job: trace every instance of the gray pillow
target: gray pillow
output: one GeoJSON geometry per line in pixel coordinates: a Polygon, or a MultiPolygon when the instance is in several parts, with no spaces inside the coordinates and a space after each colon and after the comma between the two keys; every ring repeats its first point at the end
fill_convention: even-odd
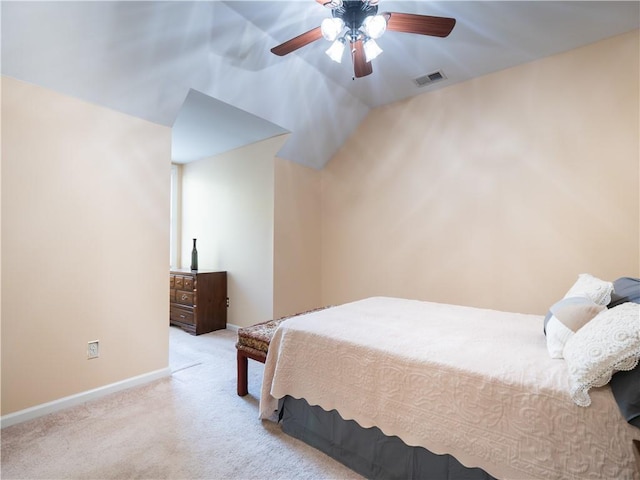
{"type": "Polygon", "coordinates": [[[612,391],[621,412],[626,421],[630,424],[640,428],[640,364],[633,369],[628,371],[620,371],[615,373],[612,377],[610,384],[612,391]]]}
{"type": "Polygon", "coordinates": [[[621,277],[613,282],[614,289],[611,295],[611,300],[607,307],[608,308],[612,308],[623,303],[628,302],[640,303],[640,279],[629,277],[621,277]]]}

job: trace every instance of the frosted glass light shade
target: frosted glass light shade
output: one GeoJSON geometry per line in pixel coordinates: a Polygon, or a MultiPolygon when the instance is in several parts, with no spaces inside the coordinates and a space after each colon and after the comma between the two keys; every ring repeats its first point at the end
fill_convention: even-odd
{"type": "Polygon", "coordinates": [[[336,40],[344,27],[344,21],[340,18],[335,17],[333,18],[326,18],[322,21],[321,26],[321,33],[325,39],[332,42],[336,40]]]}
{"type": "Polygon", "coordinates": [[[326,50],[326,54],[334,61],[341,64],[342,57],[345,47],[345,42],[343,38],[339,38],[332,43],[330,47],[326,50]]]}
{"type": "Polygon", "coordinates": [[[385,17],[381,15],[377,15],[373,16],[369,16],[364,19],[362,26],[367,36],[373,39],[379,38],[386,30],[387,23],[385,17]]]}
{"type": "Polygon", "coordinates": [[[374,59],[383,52],[383,51],[372,38],[364,42],[363,47],[366,61],[369,62],[374,59]]]}

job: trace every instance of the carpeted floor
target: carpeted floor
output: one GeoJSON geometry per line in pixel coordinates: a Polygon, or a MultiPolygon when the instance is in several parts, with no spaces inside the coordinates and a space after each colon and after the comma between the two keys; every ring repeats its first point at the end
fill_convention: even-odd
{"type": "Polygon", "coordinates": [[[249,396],[241,397],[236,396],[236,368],[235,331],[224,330],[195,337],[171,326],[170,365],[173,373],[171,377],[104,397],[82,405],[3,429],[1,433],[1,475],[3,479],[319,479],[341,478],[362,479],[359,475],[311,447],[282,433],[278,424],[258,420],[258,405],[263,365],[249,361],[249,396]]]}

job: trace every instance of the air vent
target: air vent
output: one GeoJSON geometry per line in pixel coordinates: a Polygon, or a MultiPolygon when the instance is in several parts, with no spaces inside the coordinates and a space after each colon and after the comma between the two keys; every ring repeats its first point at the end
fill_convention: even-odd
{"type": "Polygon", "coordinates": [[[447,78],[441,70],[431,73],[415,78],[414,81],[418,87],[423,87],[445,79],[447,78]]]}

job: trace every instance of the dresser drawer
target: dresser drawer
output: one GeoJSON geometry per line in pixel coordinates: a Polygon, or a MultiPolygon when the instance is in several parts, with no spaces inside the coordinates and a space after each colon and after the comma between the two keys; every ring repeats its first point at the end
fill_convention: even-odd
{"type": "Polygon", "coordinates": [[[194,294],[195,293],[182,290],[176,290],[175,298],[175,302],[185,305],[189,306],[193,306],[194,304],[194,294]]]}
{"type": "Polygon", "coordinates": [[[170,320],[173,321],[184,323],[194,324],[194,314],[192,310],[183,308],[176,306],[170,305],[170,320]]]}
{"type": "Polygon", "coordinates": [[[170,288],[170,292],[169,296],[170,298],[170,302],[175,302],[176,292],[176,290],[172,288],[170,288]]]}
{"type": "Polygon", "coordinates": [[[170,280],[170,287],[182,290],[193,291],[195,282],[193,277],[189,276],[172,276],[170,280]]]}
{"type": "Polygon", "coordinates": [[[172,290],[175,286],[175,277],[174,275],[170,275],[170,283],[169,285],[172,290]]]}

